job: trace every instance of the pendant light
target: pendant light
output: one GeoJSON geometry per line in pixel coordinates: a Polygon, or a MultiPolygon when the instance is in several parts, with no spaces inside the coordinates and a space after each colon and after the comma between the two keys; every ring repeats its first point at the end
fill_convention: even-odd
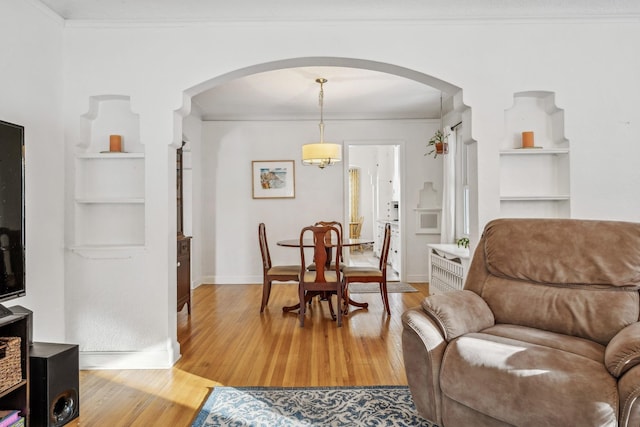
{"type": "Polygon", "coordinates": [[[323,85],[328,81],[323,78],[319,78],[315,81],[320,84],[319,100],[320,110],[320,121],[319,125],[320,133],[320,142],[302,145],[302,163],[305,165],[315,165],[322,169],[335,163],[341,161],[341,145],[332,143],[325,143],[324,140],[323,103],[324,97],[323,85]]]}

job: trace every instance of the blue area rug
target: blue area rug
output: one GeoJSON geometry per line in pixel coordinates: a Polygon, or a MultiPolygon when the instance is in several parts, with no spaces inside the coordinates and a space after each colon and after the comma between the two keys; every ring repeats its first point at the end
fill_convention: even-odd
{"type": "Polygon", "coordinates": [[[319,387],[309,388],[215,387],[191,427],[246,426],[256,427],[293,426],[415,426],[438,427],[418,415],[408,388],[403,386],[375,386],[371,387],[319,387]]]}

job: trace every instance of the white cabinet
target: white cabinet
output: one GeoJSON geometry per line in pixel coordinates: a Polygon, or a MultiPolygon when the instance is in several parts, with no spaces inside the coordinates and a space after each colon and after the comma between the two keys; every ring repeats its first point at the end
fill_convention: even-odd
{"type": "Polygon", "coordinates": [[[376,227],[376,235],[374,239],[374,256],[379,257],[381,254],[382,244],[384,237],[384,230],[387,223],[391,224],[391,232],[390,245],[387,263],[396,273],[400,273],[401,267],[401,244],[400,231],[398,222],[381,220],[378,220],[376,227]]]}
{"type": "Polygon", "coordinates": [[[470,264],[469,249],[459,247],[454,244],[428,244],[430,250],[429,257],[429,293],[432,295],[463,289],[466,276],[470,264]]]}
{"type": "Polygon", "coordinates": [[[400,273],[401,267],[401,244],[399,227],[397,223],[391,222],[391,236],[389,254],[388,261],[390,266],[396,273],[400,273]]]}
{"type": "Polygon", "coordinates": [[[397,218],[398,211],[396,205],[400,200],[400,188],[398,164],[399,155],[398,154],[398,146],[379,146],[377,149],[377,218],[383,220],[393,220],[397,218]]]}
{"type": "Polygon", "coordinates": [[[500,152],[500,201],[501,217],[570,217],[570,155],[569,144],[564,135],[564,111],[555,106],[553,93],[541,91],[518,93],[514,95],[514,105],[505,112],[505,138],[502,142],[500,152]],[[524,131],[534,131],[534,148],[522,148],[521,136],[524,131]]]}
{"type": "Polygon", "coordinates": [[[119,96],[91,97],[91,107],[89,112],[83,116],[83,139],[75,156],[74,214],[74,227],[73,248],[78,249],[117,249],[145,246],[145,157],[143,151],[144,146],[139,142],[138,116],[131,112],[128,97],[119,96]],[[109,138],[111,134],[122,135],[124,152],[109,152],[109,138]]]}
{"type": "Polygon", "coordinates": [[[381,221],[377,221],[376,226],[373,247],[373,252],[375,257],[380,257],[384,233],[384,226],[385,222],[381,221]]]}

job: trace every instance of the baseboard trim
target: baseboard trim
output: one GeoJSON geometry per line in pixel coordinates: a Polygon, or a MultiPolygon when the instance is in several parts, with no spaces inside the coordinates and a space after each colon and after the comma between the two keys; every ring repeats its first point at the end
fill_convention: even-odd
{"type": "Polygon", "coordinates": [[[419,275],[415,275],[407,276],[406,282],[411,283],[427,283],[429,278],[427,274],[423,274],[419,275]]]}
{"type": "MultiPolygon", "coordinates": [[[[262,276],[204,276],[198,280],[194,281],[192,285],[194,289],[204,284],[262,284],[262,276]]],[[[405,282],[412,283],[427,283],[429,278],[428,274],[418,274],[407,276],[405,282]]]]}
{"type": "Polygon", "coordinates": [[[199,286],[203,284],[262,284],[263,279],[262,276],[258,276],[252,275],[254,276],[204,276],[195,282],[194,283],[194,288],[199,286]]]}
{"type": "Polygon", "coordinates": [[[169,350],[152,352],[150,351],[128,352],[93,352],[79,351],[79,368],[83,370],[150,369],[168,369],[172,367],[180,357],[179,350],[176,357],[175,349],[172,353],[169,350]]]}

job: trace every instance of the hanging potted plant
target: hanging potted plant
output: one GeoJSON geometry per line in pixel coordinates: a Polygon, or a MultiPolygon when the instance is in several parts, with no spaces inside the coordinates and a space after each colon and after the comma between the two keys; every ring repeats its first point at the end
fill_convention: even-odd
{"type": "Polygon", "coordinates": [[[436,158],[438,154],[448,154],[448,144],[445,140],[446,138],[443,133],[442,130],[438,129],[428,142],[426,146],[432,149],[426,155],[434,154],[434,158],[436,158]]]}

